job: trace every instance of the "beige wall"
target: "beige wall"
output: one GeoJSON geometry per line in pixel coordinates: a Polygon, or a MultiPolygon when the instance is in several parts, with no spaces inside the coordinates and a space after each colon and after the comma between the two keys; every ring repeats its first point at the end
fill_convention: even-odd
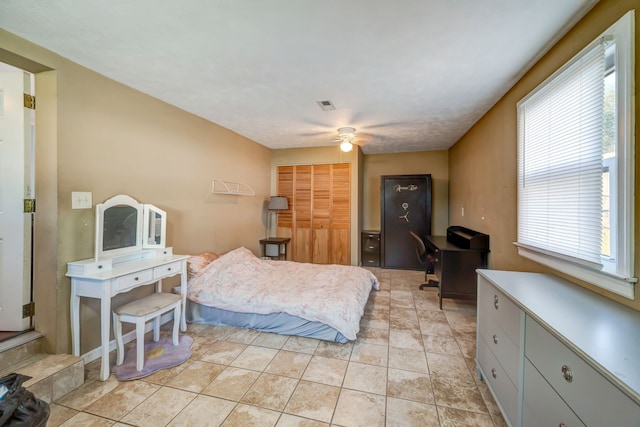
{"type": "Polygon", "coordinates": [[[449,174],[449,166],[448,151],[425,151],[407,153],[364,155],[363,172],[363,230],[381,230],[380,176],[386,175],[431,174],[432,180],[432,234],[437,235],[444,235],[449,224],[449,210],[448,206],[449,192],[448,188],[449,174]]]}
{"type": "MultiPolygon", "coordinates": [[[[511,89],[450,151],[450,222],[481,230],[491,236],[490,267],[496,269],[549,272],[546,268],[519,256],[513,244],[517,237],[517,192],[517,150],[516,103],[629,10],[640,9],[640,0],[602,0],[511,89]]],[[[640,311],[640,296],[632,301],[604,291],[587,284],[580,283],[584,286],[640,311]]],[[[637,59],[640,46],[640,31],[636,28],[635,45],[637,59]]],[[[639,226],[638,215],[640,211],[637,200],[635,228],[637,242],[639,226]]],[[[635,274],[640,271],[639,253],[636,249],[635,274]]],[[[640,82],[639,68],[636,64],[635,81],[640,82]]],[[[640,188],[640,174],[636,173],[636,188],[640,188]]],[[[636,171],[640,170],[638,161],[640,156],[636,156],[636,171]]],[[[640,111],[637,96],[635,111],[640,111]]],[[[636,12],[636,26],[638,17],[636,12]]]]}
{"type": "Polygon", "coordinates": [[[362,156],[358,147],[354,147],[354,150],[348,153],[342,152],[336,144],[335,146],[308,148],[284,149],[272,150],[271,159],[271,195],[277,195],[276,190],[277,178],[276,174],[278,166],[293,165],[305,165],[339,163],[351,163],[351,228],[350,232],[351,236],[350,244],[351,254],[351,265],[358,265],[359,259],[359,246],[360,242],[359,237],[360,226],[359,209],[360,190],[361,186],[360,182],[361,176],[359,172],[362,156]]]}
{"type": "MultiPolygon", "coordinates": [[[[69,299],[70,281],[64,276],[67,262],[93,256],[94,234],[94,210],[71,210],[71,191],[91,191],[94,205],[116,194],[128,194],[141,202],[154,204],[168,213],[167,241],[175,253],[224,252],[242,245],[257,253],[266,225],[265,201],[270,193],[270,150],[235,133],[117,83],[1,30],[2,47],[0,61],[15,63],[15,54],[55,70],[37,74],[36,170],[38,210],[36,216],[36,274],[34,287],[37,314],[36,329],[45,333],[49,352],[70,354],[69,299]],[[212,178],[238,181],[249,185],[255,190],[256,196],[213,195],[210,191],[212,178]]],[[[98,325],[99,305],[84,299],[81,308],[83,353],[97,346],[99,342],[98,325]]],[[[116,297],[115,305],[133,297],[125,294],[116,297]]]]}

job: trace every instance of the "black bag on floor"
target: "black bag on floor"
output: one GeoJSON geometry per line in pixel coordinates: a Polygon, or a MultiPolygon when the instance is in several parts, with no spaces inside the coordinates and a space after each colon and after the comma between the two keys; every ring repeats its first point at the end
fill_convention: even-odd
{"type": "Polygon", "coordinates": [[[21,383],[32,378],[21,374],[12,373],[0,379],[0,389],[4,391],[4,394],[0,396],[0,426],[17,427],[45,427],[50,413],[49,405],[45,402],[35,397],[33,393],[23,388],[21,383]]]}

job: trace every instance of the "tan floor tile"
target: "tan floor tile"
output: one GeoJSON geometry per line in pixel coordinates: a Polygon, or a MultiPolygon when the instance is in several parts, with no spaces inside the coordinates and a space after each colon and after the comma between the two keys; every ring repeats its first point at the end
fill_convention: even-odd
{"type": "Polygon", "coordinates": [[[122,422],[139,426],[157,427],[165,424],[179,414],[197,395],[197,394],[168,387],[163,387],[144,401],[121,419],[122,422]]]}
{"type": "Polygon", "coordinates": [[[394,368],[408,370],[418,372],[428,373],[427,362],[425,352],[415,350],[390,347],[389,352],[389,368],[394,368]]]}
{"type": "Polygon", "coordinates": [[[280,413],[266,409],[243,404],[239,404],[229,415],[221,427],[246,427],[250,426],[255,427],[271,427],[275,425],[279,417],[280,413]]]}
{"type": "Polygon", "coordinates": [[[187,405],[182,412],[171,421],[168,425],[173,427],[182,426],[186,427],[197,426],[208,426],[212,427],[221,425],[237,404],[228,400],[207,396],[200,394],[187,405]]]}
{"type": "Polygon", "coordinates": [[[249,346],[239,355],[237,357],[230,365],[231,366],[248,369],[259,371],[263,371],[273,359],[278,352],[278,350],[269,348],[253,346],[249,346]]]}
{"type": "Polygon", "coordinates": [[[321,341],[318,346],[315,352],[315,355],[324,357],[328,357],[336,359],[345,360],[349,360],[352,352],[353,346],[353,342],[344,343],[344,344],[325,341],[321,341]]]}
{"type": "Polygon", "coordinates": [[[388,370],[387,389],[387,396],[420,402],[424,403],[435,404],[434,396],[431,385],[430,378],[427,374],[391,368],[388,370]]]}
{"type": "Polygon", "coordinates": [[[329,424],[322,422],[292,415],[283,413],[275,427],[329,427],[329,424]]]}
{"type": "Polygon", "coordinates": [[[454,337],[442,336],[426,335],[422,335],[425,351],[428,353],[435,353],[446,354],[456,356],[462,356],[460,348],[457,341],[454,337]]]}
{"type": "Polygon", "coordinates": [[[234,342],[244,344],[251,344],[260,334],[260,332],[250,329],[239,328],[235,328],[235,330],[229,333],[223,340],[230,342],[234,342]]]}
{"type": "Polygon", "coordinates": [[[361,320],[360,324],[362,328],[370,328],[388,330],[390,326],[389,316],[378,316],[370,314],[364,314],[361,320]]]}
{"type": "Polygon", "coordinates": [[[202,390],[202,393],[212,396],[237,401],[243,396],[259,376],[259,372],[243,369],[231,367],[227,367],[224,371],[217,376],[211,383],[202,390]]]}
{"type": "Polygon", "coordinates": [[[425,335],[442,336],[453,336],[453,334],[448,324],[449,323],[433,322],[426,320],[419,320],[420,325],[421,333],[425,335]]]}
{"type": "Polygon", "coordinates": [[[85,411],[98,416],[115,420],[119,420],[125,415],[158,390],[160,386],[142,381],[130,381],[126,382],[122,382],[114,389],[87,407],[85,411]]]}
{"type": "Polygon", "coordinates": [[[307,367],[302,377],[303,380],[336,386],[341,386],[343,381],[348,362],[344,360],[323,357],[317,356],[313,356],[307,367]]]}
{"type": "Polygon", "coordinates": [[[277,349],[281,349],[287,340],[289,336],[272,333],[261,332],[257,338],[252,342],[252,345],[265,347],[277,349]]]}
{"type": "Polygon", "coordinates": [[[330,422],[340,393],[340,388],[312,382],[300,381],[283,412],[303,417],[325,422],[330,422]]]}
{"type": "Polygon", "coordinates": [[[247,348],[247,345],[243,344],[224,341],[218,341],[209,347],[208,351],[200,357],[200,360],[223,365],[229,365],[241,353],[247,348]]]}
{"type": "Polygon", "coordinates": [[[84,427],[88,426],[95,427],[103,427],[112,426],[116,423],[114,421],[90,414],[84,412],[80,412],[75,415],[62,424],[60,426],[67,427],[84,427]]]}
{"type": "Polygon", "coordinates": [[[484,413],[488,414],[488,410],[476,384],[472,379],[465,380],[457,378],[440,376],[441,377],[431,377],[431,381],[436,401],[436,406],[444,406],[456,409],[467,411],[484,413]]]}
{"type": "Polygon", "coordinates": [[[427,362],[430,376],[433,378],[442,376],[451,377],[467,380],[472,380],[472,375],[463,357],[434,353],[427,353],[427,362]]]}
{"type": "Polygon", "coordinates": [[[263,373],[254,383],[241,400],[242,403],[278,411],[282,411],[289,399],[298,383],[297,379],[290,378],[282,376],[263,373]]]}
{"type": "Polygon", "coordinates": [[[314,354],[318,346],[319,341],[315,339],[305,337],[291,336],[282,348],[284,350],[293,351],[310,354],[314,354]]]}
{"type": "Polygon", "coordinates": [[[463,426],[486,427],[494,427],[494,423],[489,415],[450,408],[442,407],[437,410],[439,411],[442,427],[456,427],[463,426]]]}
{"type": "Polygon", "coordinates": [[[437,288],[428,288],[429,290],[425,289],[425,297],[421,298],[415,302],[416,309],[418,313],[425,311],[431,312],[439,310],[439,302],[437,296],[437,288]],[[432,293],[431,297],[426,293],[432,293]]]}
{"type": "Polygon", "coordinates": [[[343,387],[355,390],[383,395],[386,395],[387,377],[387,368],[383,367],[358,363],[354,362],[350,362],[344,379],[343,387]]]}
{"type": "MultiPolygon", "coordinates": [[[[448,323],[446,317],[444,313],[438,309],[434,310],[428,310],[418,309],[417,313],[419,320],[427,321],[434,323],[448,323]]],[[[420,303],[416,303],[417,306],[420,303]]]]}
{"type": "Polygon", "coordinates": [[[193,357],[193,352],[192,357],[188,362],[178,365],[174,367],[160,370],[146,377],[144,377],[144,381],[153,383],[161,385],[165,385],[181,372],[187,368],[191,362],[198,359],[193,357]]]}
{"type": "Polygon", "coordinates": [[[82,386],[65,396],[56,401],[61,405],[78,410],[83,410],[91,404],[112,391],[121,384],[112,374],[106,381],[94,380],[86,380],[82,386]]]}
{"type": "Polygon", "coordinates": [[[471,358],[475,358],[476,350],[476,333],[467,333],[465,334],[455,334],[454,336],[462,353],[466,357],[471,358]]]}
{"type": "Polygon", "coordinates": [[[476,381],[480,393],[489,412],[497,427],[506,425],[506,422],[503,417],[497,404],[493,398],[492,394],[487,385],[484,381],[476,381]]]}
{"type": "Polygon", "coordinates": [[[272,374],[280,375],[298,379],[301,378],[312,356],[309,354],[302,353],[283,350],[280,350],[265,369],[264,372],[272,374]]]}
{"type": "Polygon", "coordinates": [[[213,381],[225,368],[225,366],[201,361],[194,361],[181,372],[174,377],[167,385],[180,389],[197,393],[201,392],[203,388],[213,381]]]}
{"type": "Polygon", "coordinates": [[[347,389],[342,389],[336,407],[332,423],[336,425],[354,427],[385,427],[386,398],[384,396],[347,389]]]}
{"type": "Polygon", "coordinates": [[[362,328],[359,333],[356,342],[363,342],[367,343],[387,346],[389,339],[389,331],[387,330],[368,328],[362,328]]]}
{"type": "MultiPolygon", "coordinates": [[[[389,397],[387,400],[387,418],[386,427],[405,427],[409,426],[432,427],[440,427],[438,413],[435,406],[430,404],[422,403],[389,397]]],[[[470,426],[473,424],[465,424],[470,426]]]]}
{"type": "Polygon", "coordinates": [[[420,333],[420,328],[418,320],[393,317],[390,317],[389,328],[393,331],[397,331],[415,333],[420,333]]]}
{"type": "Polygon", "coordinates": [[[390,306],[390,318],[397,318],[401,319],[417,321],[418,317],[415,308],[410,308],[396,307],[390,306]]]}
{"type": "Polygon", "coordinates": [[[386,367],[388,363],[388,347],[374,344],[370,344],[363,342],[357,342],[353,347],[353,349],[350,360],[356,362],[386,367]]]}
{"type": "Polygon", "coordinates": [[[191,355],[191,359],[200,359],[210,348],[216,341],[208,338],[209,337],[193,336],[192,334],[193,342],[190,349],[192,353],[191,355]]]}
{"type": "Polygon", "coordinates": [[[80,412],[76,411],[78,410],[73,409],[53,403],[50,403],[50,414],[47,423],[47,427],[55,427],[59,426],[80,412]]]}
{"type": "Polygon", "coordinates": [[[424,351],[421,334],[418,332],[413,333],[411,332],[407,332],[397,331],[392,329],[389,334],[389,343],[390,347],[402,348],[407,349],[420,351],[424,351]]]}

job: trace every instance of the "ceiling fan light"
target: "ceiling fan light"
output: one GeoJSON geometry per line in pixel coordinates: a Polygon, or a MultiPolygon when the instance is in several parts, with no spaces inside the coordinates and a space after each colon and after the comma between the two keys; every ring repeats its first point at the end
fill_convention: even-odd
{"type": "Polygon", "coordinates": [[[352,127],[343,127],[338,129],[338,133],[339,137],[354,137],[355,131],[356,129],[352,127]]]}
{"type": "Polygon", "coordinates": [[[353,148],[353,144],[348,141],[343,141],[340,145],[340,149],[344,152],[350,152],[353,148]]]}

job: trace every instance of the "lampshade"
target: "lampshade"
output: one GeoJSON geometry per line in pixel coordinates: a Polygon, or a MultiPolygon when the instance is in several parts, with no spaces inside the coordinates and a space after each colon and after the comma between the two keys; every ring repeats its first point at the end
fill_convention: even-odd
{"type": "Polygon", "coordinates": [[[347,141],[343,141],[340,145],[340,149],[344,152],[348,152],[352,150],[353,149],[353,145],[351,142],[347,141]]]}
{"type": "Polygon", "coordinates": [[[271,210],[287,210],[288,208],[288,202],[286,197],[284,196],[271,196],[270,199],[268,209],[271,210]]]}

